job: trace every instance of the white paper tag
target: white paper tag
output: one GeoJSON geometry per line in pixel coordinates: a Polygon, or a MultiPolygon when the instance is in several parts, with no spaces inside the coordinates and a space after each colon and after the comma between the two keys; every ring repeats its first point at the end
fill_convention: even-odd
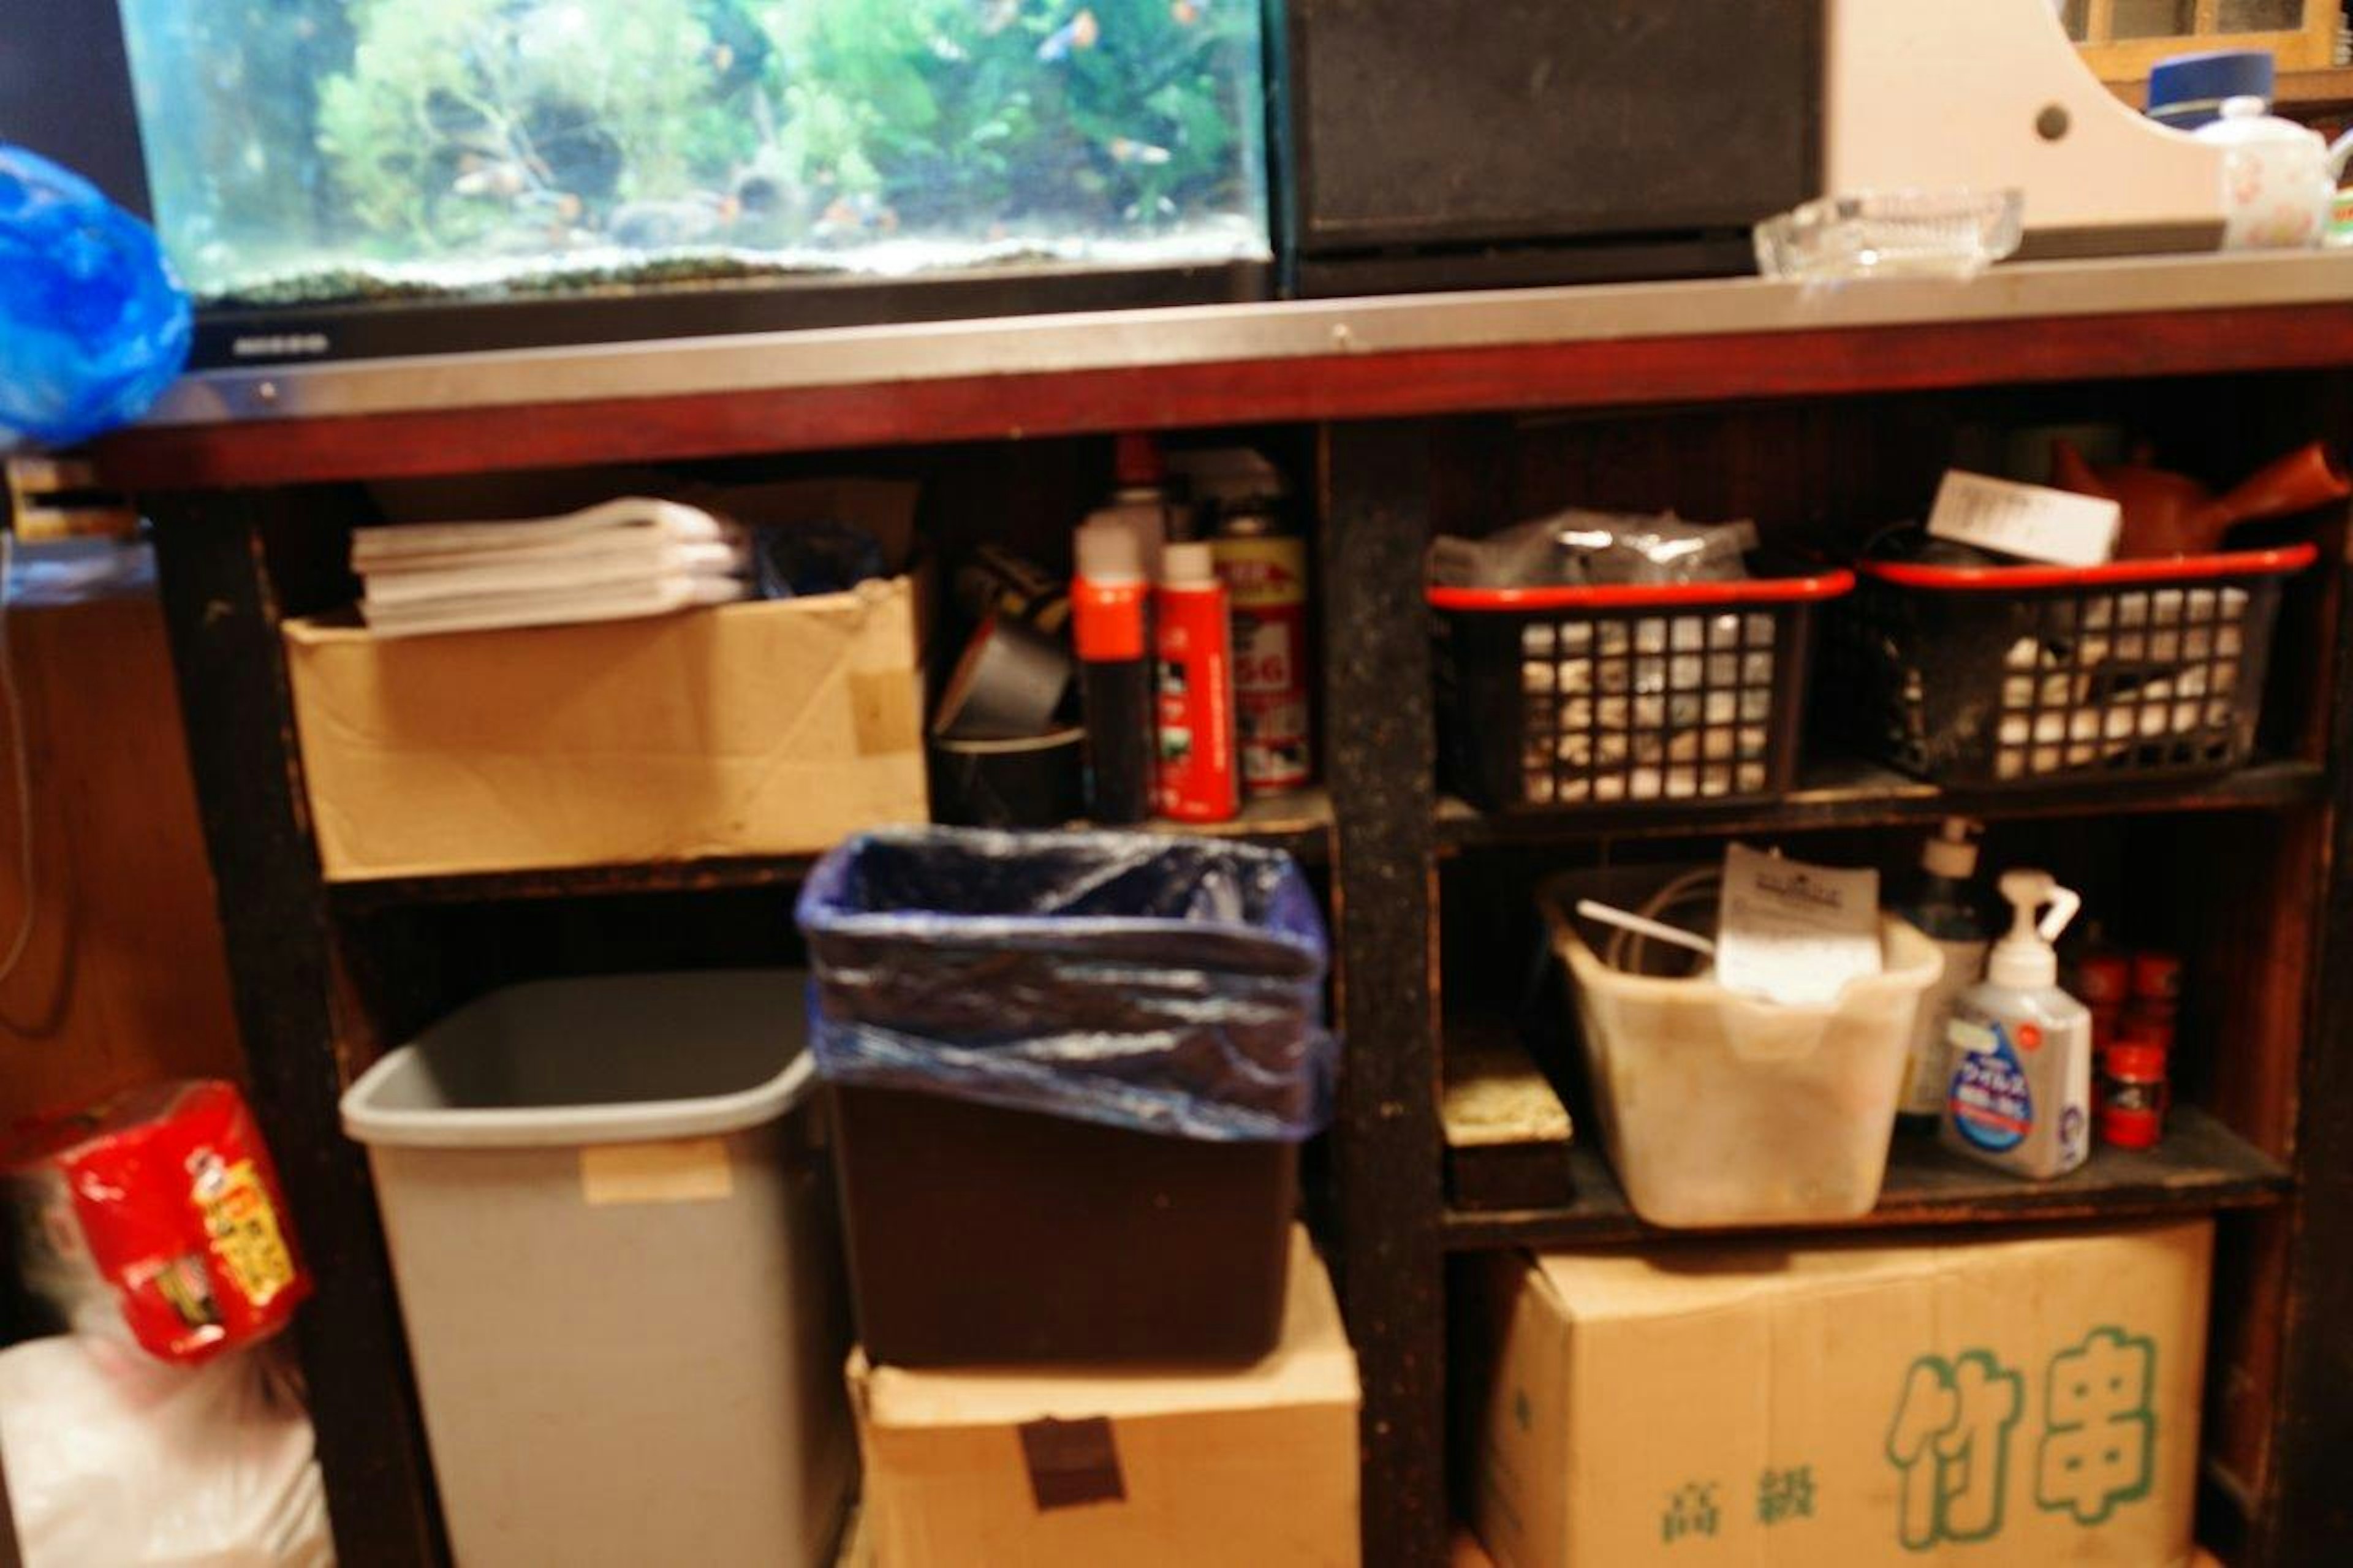
{"type": "Polygon", "coordinates": [[[1716,956],[1716,981],[1728,989],[1788,1004],[1818,1005],[1832,1002],[1850,980],[1880,973],[1883,967],[1879,924],[1879,878],[1876,869],[1826,869],[1735,845],[1728,847],[1724,872],[1716,956]]]}
{"type": "Polygon", "coordinates": [[[1930,535],[2028,560],[2076,567],[2105,564],[2113,559],[2120,528],[2121,510],[2117,501],[1949,469],[1944,477],[1927,527],[1930,535]]]}

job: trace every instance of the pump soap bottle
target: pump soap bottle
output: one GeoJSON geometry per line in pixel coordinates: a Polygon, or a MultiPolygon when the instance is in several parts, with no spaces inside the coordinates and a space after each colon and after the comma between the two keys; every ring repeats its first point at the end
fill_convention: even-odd
{"type": "Polygon", "coordinates": [[[1993,947],[1986,981],[1970,988],[1956,1004],[1948,1031],[1951,1070],[1942,1121],[1942,1139],[1947,1145],[1992,1164],[2034,1179],[2056,1178],[2082,1165],[2089,1152],[2093,1047],[2089,1010],[2058,986],[2054,942],[2081,907],[2080,898],[2042,870],[2012,870],[2000,878],[2000,892],[2016,909],[2013,929],[1993,947]],[[2036,913],[2047,904],[2051,910],[2037,925],[2036,913]]]}
{"type": "Polygon", "coordinates": [[[2002,928],[2003,913],[1990,890],[1976,881],[1979,862],[1978,825],[1964,817],[1951,817],[1926,843],[1917,872],[1892,902],[1893,910],[1935,942],[1946,962],[1942,975],[1920,999],[1898,1112],[1908,1123],[1925,1130],[1940,1119],[1950,1076],[1947,1038],[1953,1008],[1962,994],[1984,977],[1988,953],[2002,928]]]}

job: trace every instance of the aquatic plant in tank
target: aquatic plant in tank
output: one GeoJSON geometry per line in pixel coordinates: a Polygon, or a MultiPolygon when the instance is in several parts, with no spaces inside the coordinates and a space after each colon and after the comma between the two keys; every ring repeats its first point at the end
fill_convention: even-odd
{"type": "Polygon", "coordinates": [[[204,303],[263,305],[559,292],[815,274],[889,275],[1021,266],[1156,266],[1266,256],[1260,0],[121,0],[158,225],[174,259],[204,303]]]}

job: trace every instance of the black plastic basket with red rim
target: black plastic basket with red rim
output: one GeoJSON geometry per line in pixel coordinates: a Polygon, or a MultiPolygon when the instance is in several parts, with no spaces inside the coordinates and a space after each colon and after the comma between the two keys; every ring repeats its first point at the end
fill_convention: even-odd
{"type": "Polygon", "coordinates": [[[1850,572],[1832,570],[1731,582],[1667,585],[1489,589],[1431,586],[1426,596],[1435,613],[1442,765],[1450,787],[1481,808],[1579,809],[1763,797],[1791,788],[1797,770],[1814,609],[1853,587],[1850,572]]]}
{"type": "Polygon", "coordinates": [[[1902,770],[1946,785],[2016,786],[2097,778],[2215,773],[2242,765],[2253,752],[2280,599],[2287,577],[2314,563],[2316,549],[2306,545],[2078,568],[2036,566],[1960,568],[1894,562],[1861,563],[1858,588],[1833,618],[1829,656],[1841,697],[1846,742],[1902,770]]]}

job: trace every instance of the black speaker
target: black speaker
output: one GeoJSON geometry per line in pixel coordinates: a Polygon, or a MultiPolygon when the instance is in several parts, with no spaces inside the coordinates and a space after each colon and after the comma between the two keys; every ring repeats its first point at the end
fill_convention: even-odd
{"type": "Polygon", "coordinates": [[[1294,291],[1315,295],[1719,274],[1754,269],[1747,231],[1758,220],[1821,194],[1824,0],[1287,0],[1280,37],[1283,210],[1294,291]]]}
{"type": "Polygon", "coordinates": [[[21,145],[88,178],[117,203],[143,215],[148,211],[149,192],[118,5],[110,0],[0,0],[0,142],[21,145]]]}

